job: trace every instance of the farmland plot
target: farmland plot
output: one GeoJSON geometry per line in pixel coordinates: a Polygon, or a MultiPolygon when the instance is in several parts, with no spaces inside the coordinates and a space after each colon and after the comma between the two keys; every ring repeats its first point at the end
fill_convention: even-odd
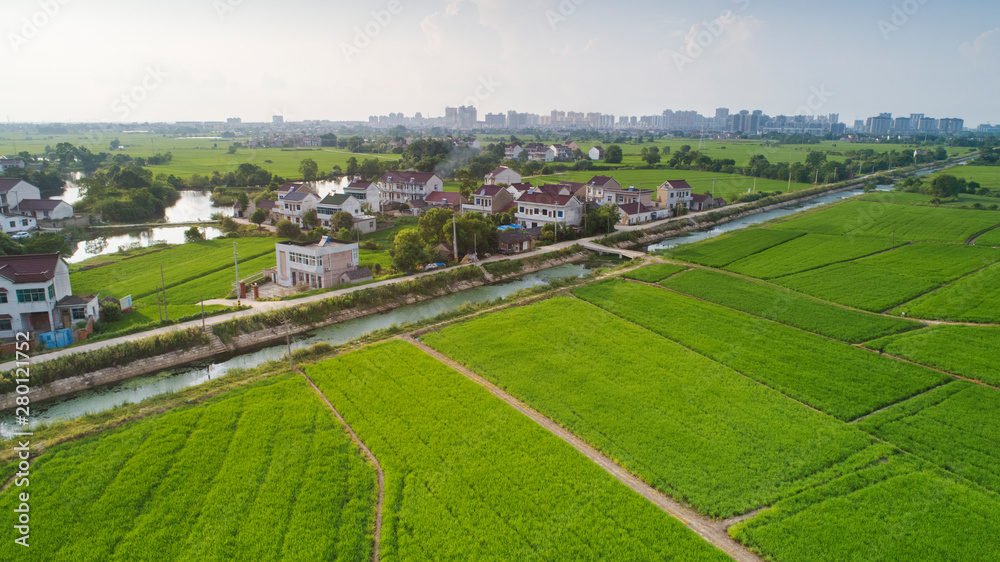
{"type": "Polygon", "coordinates": [[[729,264],[725,269],[741,274],[764,279],[771,279],[822,267],[830,264],[852,260],[889,250],[891,246],[890,239],[858,236],[854,237],[834,236],[818,234],[807,234],[776,247],[729,264]]]}
{"type": "Polygon", "coordinates": [[[306,369],[382,464],[387,479],[381,551],[381,560],[478,559],[519,560],[553,559],[570,560],[627,559],[727,560],[725,555],[650,502],[636,494],[570,446],[480,387],[411,345],[398,341],[351,353],[306,369]]]}
{"type": "Polygon", "coordinates": [[[1000,323],[1000,265],[994,265],[987,268],[913,301],[900,306],[891,312],[895,314],[905,313],[909,316],[938,320],[962,321],[984,323],[1000,323]]]}
{"type": "Polygon", "coordinates": [[[623,275],[625,277],[650,283],[655,283],[661,281],[688,268],[682,265],[666,264],[656,264],[639,268],[623,275]]]}
{"type": "Polygon", "coordinates": [[[983,246],[1000,247],[1000,229],[994,229],[984,234],[976,240],[976,246],[983,246]]]}
{"type": "Polygon", "coordinates": [[[859,422],[861,428],[905,450],[994,491],[1000,491],[1000,449],[996,445],[1000,440],[1000,391],[965,381],[957,381],[905,402],[899,404],[859,422]]]}
{"type": "Polygon", "coordinates": [[[1000,328],[994,327],[959,326],[936,326],[907,334],[884,338],[868,343],[866,347],[875,349],[925,365],[936,368],[995,386],[1000,387],[1000,355],[996,352],[1000,344],[1000,328]]]}
{"type": "Polygon", "coordinates": [[[827,300],[875,312],[881,312],[916,298],[948,282],[987,266],[1000,259],[1000,249],[934,244],[912,244],[878,255],[842,264],[838,264],[774,280],[777,284],[827,300]]]}
{"type": "Polygon", "coordinates": [[[851,201],[822,210],[798,216],[772,226],[772,228],[831,235],[866,235],[886,237],[894,237],[897,242],[909,240],[931,242],[964,243],[974,234],[1000,224],[1000,213],[974,211],[958,209],[923,207],[863,201],[851,201]]]}
{"type": "Polygon", "coordinates": [[[881,356],[767,320],[757,318],[664,290],[630,282],[618,281],[591,284],[574,290],[574,294],[626,319],[635,322],[811,406],[842,420],[849,421],[953,379],[931,370],[881,356]]]}
{"type": "Polygon", "coordinates": [[[794,402],[706,358],[577,299],[562,297],[529,306],[495,313],[424,336],[424,342],[459,361],[574,432],[665,493],[717,518],[753,510],[872,459],[867,449],[874,441],[852,428],[794,402]],[[530,326],[545,337],[525,337],[524,326],[530,326]],[[487,336],[495,345],[481,346],[482,338],[487,336]],[[518,354],[508,352],[516,344],[518,354]]]}
{"type": "Polygon", "coordinates": [[[731,235],[726,235],[690,245],[684,245],[668,252],[672,258],[711,267],[723,267],[733,262],[784,243],[803,235],[803,232],[783,230],[762,229],[758,228],[739,231],[731,235]]]}
{"type": "MultiPolygon", "coordinates": [[[[46,523],[32,529],[30,550],[6,540],[0,547],[1,559],[97,561],[134,560],[368,560],[371,556],[376,474],[354,447],[339,424],[302,377],[286,375],[228,393],[199,406],[175,410],[79,441],[60,445],[45,452],[30,471],[31,520],[46,523]]],[[[18,503],[14,486],[3,494],[0,505],[10,513],[18,503]]]]}
{"type": "Polygon", "coordinates": [[[922,327],[920,323],[861,312],[832,305],[779,288],[708,270],[691,270],[662,282],[663,286],[692,296],[798,328],[851,343],[861,342],[922,327]]]}
{"type": "Polygon", "coordinates": [[[790,562],[809,560],[835,561],[902,560],[940,560],[944,561],[997,560],[996,537],[1000,535],[1000,497],[910,456],[888,453],[883,461],[765,509],[755,517],[730,529],[730,534],[771,561],[790,562]]]}

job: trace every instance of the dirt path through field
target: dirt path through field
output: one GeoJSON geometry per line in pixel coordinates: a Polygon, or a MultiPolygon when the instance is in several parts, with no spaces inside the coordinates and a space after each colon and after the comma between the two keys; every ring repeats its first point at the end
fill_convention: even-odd
{"type": "Polygon", "coordinates": [[[309,376],[304,372],[297,368],[295,370],[307,380],[312,388],[324,402],[344,427],[352,440],[358,447],[366,458],[374,467],[377,473],[377,496],[374,529],[374,542],[372,560],[376,562],[380,561],[380,539],[382,526],[385,482],[384,472],[380,464],[372,452],[356,434],[351,427],[309,376]]]}
{"type": "Polygon", "coordinates": [[[403,336],[399,338],[416,346],[424,352],[488,390],[488,391],[572,446],[617,479],[664,511],[681,521],[683,524],[739,562],[760,562],[760,558],[730,537],[727,532],[728,526],[725,521],[715,521],[693,510],[678,503],[641,480],[580,438],[472,371],[410,336],[403,336]]]}

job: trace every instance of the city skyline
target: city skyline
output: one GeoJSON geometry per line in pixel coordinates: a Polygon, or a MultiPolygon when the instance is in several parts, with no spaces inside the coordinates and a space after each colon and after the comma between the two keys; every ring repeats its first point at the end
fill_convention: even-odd
{"type": "Polygon", "coordinates": [[[21,122],[158,122],[219,119],[224,115],[265,122],[278,113],[290,120],[366,120],[369,115],[396,112],[434,116],[445,106],[477,105],[481,115],[509,110],[545,114],[555,107],[620,115],[655,115],[665,107],[690,109],[709,116],[717,106],[733,107],[734,91],[740,92],[742,106],[782,115],[840,113],[847,124],[892,107],[939,116],[960,116],[970,124],[1000,122],[991,109],[990,92],[999,87],[1000,29],[983,22],[1000,20],[1000,5],[968,1],[945,5],[916,0],[878,4],[857,1],[809,6],[787,2],[764,4],[748,0],[718,0],[692,5],[640,1],[610,5],[590,0],[438,0],[415,6],[399,0],[337,6],[307,0],[279,6],[232,0],[188,0],[138,7],[120,0],[21,2],[6,5],[0,62],[10,75],[31,78],[0,93],[4,119],[21,122]],[[275,34],[274,23],[294,21],[297,33],[275,34]],[[39,72],[40,60],[50,65],[59,60],[77,61],[49,72],[39,72]],[[133,16],[141,17],[142,24],[123,23],[133,16]]]}

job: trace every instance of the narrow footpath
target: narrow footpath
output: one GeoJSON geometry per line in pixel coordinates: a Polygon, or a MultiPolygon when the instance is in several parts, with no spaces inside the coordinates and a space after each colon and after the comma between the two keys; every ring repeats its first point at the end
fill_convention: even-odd
{"type": "Polygon", "coordinates": [[[727,531],[728,525],[726,521],[715,521],[675,501],[639,479],[598,450],[545,416],[475,373],[412,337],[408,335],[399,338],[416,346],[425,353],[478,384],[576,449],[617,479],[664,511],[679,520],[686,526],[739,562],[761,562],[760,558],[730,537],[727,531]]]}

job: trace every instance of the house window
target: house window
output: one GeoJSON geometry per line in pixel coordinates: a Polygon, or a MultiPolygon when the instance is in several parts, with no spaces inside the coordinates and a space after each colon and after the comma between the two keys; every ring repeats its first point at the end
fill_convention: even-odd
{"type": "Polygon", "coordinates": [[[525,212],[525,208],[523,206],[519,207],[519,213],[523,213],[525,212]]]}
{"type": "Polygon", "coordinates": [[[4,304],[8,303],[8,296],[6,292],[0,292],[0,304],[4,304]]]}
{"type": "Polygon", "coordinates": [[[16,221],[10,221],[10,227],[12,228],[16,228],[16,221]]]}
{"type": "Polygon", "coordinates": [[[12,325],[12,321],[9,319],[0,319],[0,332],[13,331],[12,325]]]}
{"type": "Polygon", "coordinates": [[[55,294],[54,285],[50,285],[48,288],[48,295],[50,299],[54,299],[55,298],[55,294]]]}
{"type": "Polygon", "coordinates": [[[559,218],[563,218],[564,216],[564,212],[562,211],[558,211],[558,216],[559,218]]]}
{"type": "Polygon", "coordinates": [[[22,219],[22,226],[26,227],[29,225],[29,221],[26,219],[22,219]]]}
{"type": "Polygon", "coordinates": [[[81,307],[82,308],[73,308],[71,311],[73,321],[79,321],[86,320],[86,309],[81,307]]]}
{"type": "Polygon", "coordinates": [[[46,289],[19,289],[16,291],[18,303],[41,302],[46,301],[46,289]]]}

